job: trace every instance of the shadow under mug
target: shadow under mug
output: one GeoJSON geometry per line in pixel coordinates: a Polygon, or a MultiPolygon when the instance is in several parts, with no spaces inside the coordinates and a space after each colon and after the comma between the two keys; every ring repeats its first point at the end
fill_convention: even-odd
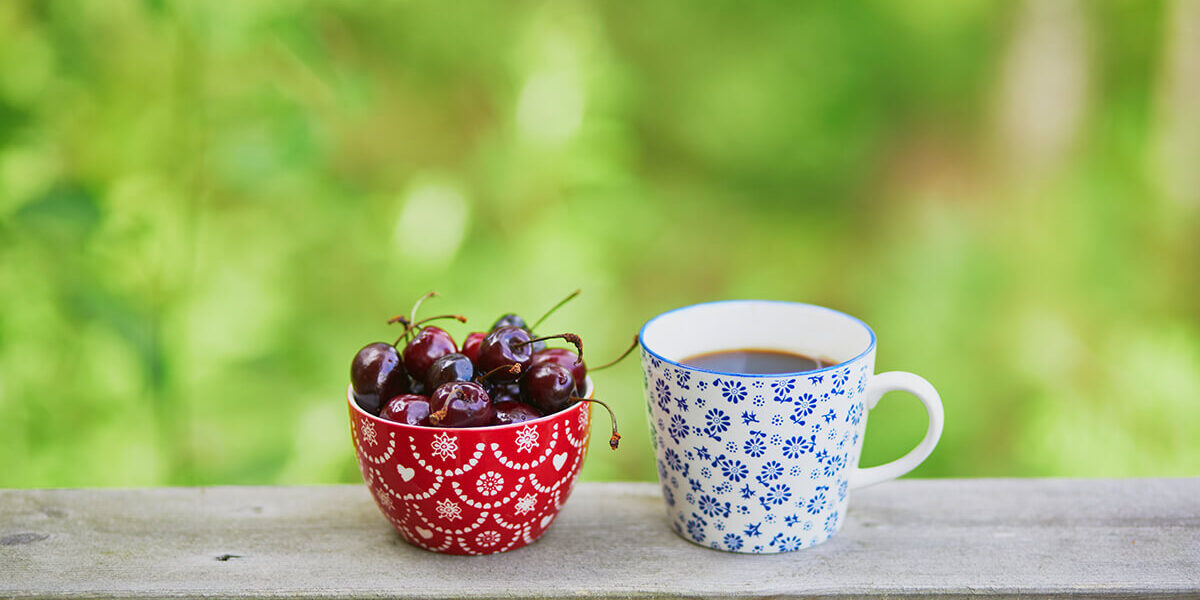
{"type": "Polygon", "coordinates": [[[672,528],[685,539],[713,549],[745,553],[777,553],[809,547],[829,539],[844,523],[849,491],[899,477],[919,465],[932,452],[943,430],[943,411],[939,395],[925,379],[907,372],[874,373],[876,335],[865,323],[846,314],[816,305],[775,301],[739,300],[692,305],[658,315],[644,325],[639,333],[647,404],[660,481],[672,528]],[[930,423],[918,446],[900,459],[876,467],[858,468],[868,412],[889,391],[907,391],[925,405],[930,423]],[[682,364],[682,359],[700,354],[741,349],[775,350],[841,361],[832,367],[797,373],[759,375],[716,372],[682,364]]]}

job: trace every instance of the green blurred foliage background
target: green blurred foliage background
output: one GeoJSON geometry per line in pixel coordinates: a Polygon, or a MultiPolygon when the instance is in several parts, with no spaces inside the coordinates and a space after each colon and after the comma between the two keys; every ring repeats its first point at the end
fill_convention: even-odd
{"type": "MultiPolygon", "coordinates": [[[[941,445],[916,476],[1196,476],[1200,449],[1200,87],[1200,3],[1123,1],[730,3],[638,2],[29,2],[0,4],[0,487],[357,482],[343,397],[351,355],[365,343],[395,336],[383,322],[431,288],[443,294],[423,310],[467,313],[471,325],[447,327],[459,338],[511,309],[533,317],[577,287],[585,293],[551,319],[549,327],[581,333],[594,363],[620,352],[645,319],[675,306],[727,298],[771,298],[821,303],[865,318],[881,337],[878,369],[920,372],[943,393],[948,425],[941,445]]],[[[597,375],[598,396],[616,404],[627,437],[616,454],[596,435],[585,479],[653,479],[636,359],[597,375]]],[[[871,413],[864,464],[895,458],[921,439],[925,418],[916,400],[895,394],[871,413]]]]}

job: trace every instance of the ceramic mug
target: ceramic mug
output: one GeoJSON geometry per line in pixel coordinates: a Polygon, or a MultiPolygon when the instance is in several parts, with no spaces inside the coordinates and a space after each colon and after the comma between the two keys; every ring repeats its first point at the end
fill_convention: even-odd
{"type": "Polygon", "coordinates": [[[907,372],[874,373],[876,335],[865,323],[846,314],[816,305],[774,301],[740,300],[693,305],[668,312],[648,320],[639,333],[652,440],[656,453],[659,477],[672,528],[685,539],[713,549],[745,553],[777,553],[809,547],[829,539],[844,523],[849,491],[899,477],[919,465],[932,452],[943,430],[943,411],[939,395],[925,379],[907,372]],[[917,447],[898,460],[871,468],[858,468],[868,412],[889,391],[907,391],[922,401],[929,416],[927,432],[917,447]],[[715,372],[682,364],[683,359],[700,354],[743,349],[775,350],[840,361],[836,365],[812,371],[768,375],[715,372]]]}

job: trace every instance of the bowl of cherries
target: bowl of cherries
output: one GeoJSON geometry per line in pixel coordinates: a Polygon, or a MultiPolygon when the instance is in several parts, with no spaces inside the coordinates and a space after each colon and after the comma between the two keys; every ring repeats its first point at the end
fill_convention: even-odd
{"type": "MultiPolygon", "coordinates": [[[[559,307],[578,294],[578,290],[551,309],[531,327],[517,314],[502,315],[487,332],[469,332],[460,346],[447,331],[428,322],[444,319],[467,320],[458,314],[415,319],[422,301],[437,294],[431,292],[417,301],[408,317],[396,316],[387,322],[404,327],[397,341],[370,343],[358,351],[351,364],[351,383],[347,391],[352,439],[362,474],[382,513],[405,540],[423,549],[450,554],[488,554],[516,549],[536,540],[545,532],[571,493],[586,454],[593,402],[609,408],[592,397],[592,383],[584,360],[582,339],[571,333],[538,336],[532,332],[559,307]],[[572,348],[547,347],[547,341],[565,340],[572,348]]],[[[612,424],[611,447],[616,450],[619,439],[615,417],[608,410],[612,424]]]]}

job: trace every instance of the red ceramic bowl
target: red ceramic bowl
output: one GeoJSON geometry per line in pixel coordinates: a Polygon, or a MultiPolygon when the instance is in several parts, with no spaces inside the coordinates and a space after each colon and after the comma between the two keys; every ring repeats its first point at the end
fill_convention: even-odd
{"type": "MultiPolygon", "coordinates": [[[[450,554],[490,554],[519,548],[538,539],[550,525],[572,491],[587,451],[591,403],[580,402],[556,414],[524,423],[480,428],[419,427],[385,420],[363,411],[354,401],[349,387],[347,391],[352,438],[362,475],[382,513],[407,542],[427,550],[450,554]]],[[[591,397],[592,383],[588,378],[586,397],[591,397]]]]}

